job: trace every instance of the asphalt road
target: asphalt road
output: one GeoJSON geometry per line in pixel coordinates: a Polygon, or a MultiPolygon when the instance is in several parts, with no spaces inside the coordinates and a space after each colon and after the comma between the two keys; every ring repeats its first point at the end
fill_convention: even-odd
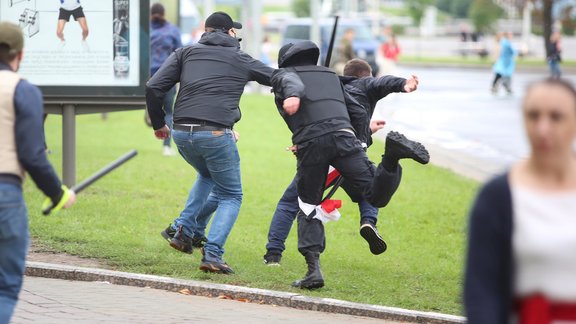
{"type": "MultiPolygon", "coordinates": [[[[380,138],[390,130],[397,130],[429,146],[432,154],[432,161],[474,178],[481,180],[505,168],[515,161],[528,155],[528,146],[522,125],[521,106],[526,86],[547,76],[547,72],[517,72],[512,79],[513,95],[506,95],[503,89],[495,96],[490,90],[493,75],[491,70],[438,68],[419,68],[401,67],[393,74],[404,78],[414,74],[419,77],[420,85],[417,91],[409,94],[392,94],[379,102],[375,114],[375,118],[382,118],[387,121],[386,128],[379,133],[380,138]]],[[[576,78],[572,75],[567,77],[574,82],[576,78]]]]}

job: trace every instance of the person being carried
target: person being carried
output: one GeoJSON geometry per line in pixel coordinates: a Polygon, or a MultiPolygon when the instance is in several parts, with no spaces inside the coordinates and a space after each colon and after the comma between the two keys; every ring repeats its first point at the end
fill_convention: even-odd
{"type": "Polygon", "coordinates": [[[308,266],[308,271],[303,279],[293,282],[293,286],[301,288],[312,289],[323,287],[325,282],[320,269],[320,255],[325,247],[325,238],[320,205],[329,167],[335,167],[347,182],[358,189],[370,204],[375,207],[384,207],[390,199],[390,192],[395,190],[398,181],[390,181],[390,173],[398,175],[399,159],[410,158],[424,162],[429,158],[428,152],[421,144],[409,141],[399,136],[390,136],[385,153],[377,168],[369,161],[361,141],[366,142],[365,135],[369,122],[367,111],[345,91],[337,75],[328,68],[316,65],[319,57],[319,48],[312,41],[303,41],[295,44],[287,44],[280,49],[278,57],[279,69],[274,72],[271,80],[275,95],[275,102],[279,111],[292,133],[292,142],[296,146],[297,168],[296,183],[299,204],[298,221],[298,249],[305,259],[308,266]],[[294,74],[302,80],[301,84],[289,85],[288,80],[295,80],[294,74]]]}
{"type": "Polygon", "coordinates": [[[44,136],[42,95],[39,89],[16,74],[22,61],[24,40],[20,26],[3,21],[0,25],[0,323],[9,323],[21,290],[29,241],[29,229],[27,208],[23,198],[22,185],[26,171],[40,190],[48,197],[43,207],[53,206],[52,212],[72,206],[76,198],[74,193],[61,183],[46,156],[44,136]]]}
{"type": "MultiPolygon", "coordinates": [[[[344,68],[344,75],[340,79],[348,92],[366,111],[368,120],[373,115],[377,102],[391,93],[398,92],[410,93],[416,90],[418,85],[418,79],[415,75],[408,79],[400,78],[392,76],[372,77],[372,71],[370,65],[365,61],[358,58],[348,61],[344,68]]],[[[268,242],[266,246],[267,251],[264,257],[264,263],[270,265],[276,265],[280,263],[282,254],[285,249],[285,242],[288,236],[293,222],[299,209],[298,204],[298,193],[296,187],[297,178],[294,178],[282,196],[273,215],[268,233],[268,242]]],[[[341,185],[353,201],[358,203],[360,215],[360,234],[368,243],[371,252],[376,255],[383,253],[387,247],[385,241],[378,232],[376,226],[378,214],[378,209],[372,206],[350,183],[346,181],[341,185]]],[[[371,134],[384,127],[385,122],[381,120],[372,120],[369,131],[361,136],[366,139],[367,147],[372,144],[371,134]]],[[[397,185],[391,185],[390,196],[394,194],[401,178],[401,168],[399,165],[390,175],[389,182],[397,185]]],[[[390,133],[388,141],[395,137],[402,137],[397,133],[390,133]]],[[[356,130],[357,134],[366,130],[356,130]]],[[[428,159],[420,162],[428,163],[428,159]]]]}

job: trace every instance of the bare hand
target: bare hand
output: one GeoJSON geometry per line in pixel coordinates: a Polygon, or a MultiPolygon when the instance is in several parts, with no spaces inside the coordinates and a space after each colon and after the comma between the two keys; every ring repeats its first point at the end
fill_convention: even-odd
{"type": "Polygon", "coordinates": [[[69,194],[70,196],[68,200],[64,205],[63,208],[67,209],[68,208],[69,208],[75,203],[76,199],[76,195],[74,191],[70,190],[69,194]]]}
{"type": "Polygon", "coordinates": [[[240,137],[239,133],[237,131],[233,130],[233,134],[235,139],[235,142],[238,142],[240,137]]]}
{"type": "Polygon", "coordinates": [[[370,129],[372,133],[373,134],[384,127],[386,123],[384,120],[372,120],[370,123],[370,129]]]}
{"type": "Polygon", "coordinates": [[[296,153],[297,149],[297,145],[293,145],[291,146],[286,148],[287,151],[292,151],[290,152],[296,153]]]}
{"type": "Polygon", "coordinates": [[[170,130],[167,125],[164,125],[163,127],[154,131],[155,137],[158,139],[165,139],[170,137],[170,130]]]}
{"type": "Polygon", "coordinates": [[[404,87],[404,91],[407,93],[413,92],[413,91],[417,90],[417,89],[419,82],[418,78],[416,75],[412,75],[411,78],[407,79],[405,84],[404,87]]]}
{"type": "Polygon", "coordinates": [[[283,104],[283,108],[286,113],[290,116],[294,114],[299,110],[300,104],[300,98],[296,97],[289,97],[284,100],[283,104]]]}

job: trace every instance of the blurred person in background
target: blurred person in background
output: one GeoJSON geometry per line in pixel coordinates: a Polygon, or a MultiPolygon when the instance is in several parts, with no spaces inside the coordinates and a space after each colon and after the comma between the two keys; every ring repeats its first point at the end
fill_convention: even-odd
{"type": "Polygon", "coordinates": [[[353,48],[353,44],[355,36],[355,30],[349,28],[344,31],[344,33],[336,50],[336,59],[334,64],[334,68],[335,72],[339,75],[343,75],[343,70],[346,63],[351,60],[355,58],[354,50],[353,48]]]}
{"type": "Polygon", "coordinates": [[[381,45],[380,50],[384,59],[383,68],[384,74],[390,74],[395,72],[397,68],[396,66],[401,50],[399,45],[395,34],[390,34],[386,41],[381,45]]]}
{"type": "Polygon", "coordinates": [[[557,79],[561,77],[560,63],[561,61],[561,51],[560,40],[561,36],[560,32],[556,31],[557,32],[552,33],[550,37],[550,41],[548,53],[547,60],[550,70],[551,77],[557,79]]]}
{"type": "Polygon", "coordinates": [[[508,95],[512,94],[511,83],[511,79],[515,69],[515,62],[517,54],[517,50],[512,46],[511,40],[513,36],[511,32],[504,33],[506,34],[498,33],[496,37],[499,43],[498,58],[493,66],[493,70],[495,74],[491,90],[494,95],[498,93],[499,84],[501,83],[508,95]]]}
{"type": "MultiPolygon", "coordinates": [[[[150,71],[150,77],[156,73],[167,58],[178,48],[182,47],[180,32],[178,28],[165,20],[165,10],[162,4],[158,3],[154,3],[151,7],[150,34],[150,50],[151,54],[150,71]]],[[[173,86],[166,94],[163,100],[163,109],[165,113],[165,121],[167,126],[172,128],[173,110],[174,100],[176,93],[176,86],[173,86]]],[[[171,141],[170,137],[163,138],[163,155],[168,156],[172,156],[176,154],[171,147],[171,141]]]]}
{"type": "Polygon", "coordinates": [[[571,83],[557,79],[549,79],[529,86],[522,105],[525,129],[531,150],[528,158],[515,164],[505,173],[487,182],[480,190],[470,214],[468,246],[465,274],[464,295],[465,310],[469,324],[502,323],[539,324],[576,322],[576,158],[574,147],[576,136],[576,91],[571,83]]]}
{"type": "Polygon", "coordinates": [[[272,44],[271,44],[269,36],[265,35],[263,39],[261,46],[261,50],[260,61],[265,64],[272,67],[273,63],[271,57],[272,44]]]}

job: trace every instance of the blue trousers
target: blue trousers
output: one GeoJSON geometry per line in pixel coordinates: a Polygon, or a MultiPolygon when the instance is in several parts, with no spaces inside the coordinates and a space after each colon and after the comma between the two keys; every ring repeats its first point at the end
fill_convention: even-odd
{"type": "Polygon", "coordinates": [[[6,183],[0,183],[0,324],[8,324],[15,308],[22,285],[25,266],[25,262],[29,241],[29,236],[27,212],[22,193],[22,189],[19,185],[6,183]]]}
{"type": "MultiPolygon", "coordinates": [[[[298,201],[297,182],[295,177],[285,191],[278,203],[272,218],[268,234],[268,242],[266,246],[267,251],[277,254],[281,254],[285,249],[285,242],[288,236],[299,209],[298,201]]],[[[342,187],[354,202],[358,203],[361,221],[366,219],[376,225],[378,214],[378,208],[374,207],[364,199],[360,193],[347,182],[343,181],[342,187]]]]}
{"type": "Polygon", "coordinates": [[[177,219],[173,223],[176,227],[183,225],[185,234],[191,237],[205,233],[204,232],[208,218],[213,210],[215,210],[205,247],[205,260],[213,262],[223,262],[224,246],[228,236],[238,216],[242,200],[242,190],[240,170],[240,159],[232,130],[228,129],[224,131],[202,131],[188,132],[176,130],[172,130],[172,136],[180,154],[197,172],[197,178],[189,193],[186,205],[177,219]]]}

